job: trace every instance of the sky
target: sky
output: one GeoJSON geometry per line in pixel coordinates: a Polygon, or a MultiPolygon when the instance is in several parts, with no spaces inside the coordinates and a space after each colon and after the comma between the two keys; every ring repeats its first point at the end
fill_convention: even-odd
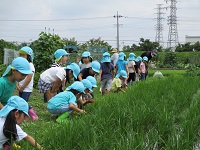
{"type": "MultiPolygon", "coordinates": [[[[170,8],[171,0],[160,0],[103,0],[99,1],[95,0],[1,0],[0,7],[0,39],[11,42],[15,42],[19,44],[23,42],[31,42],[38,39],[39,33],[43,31],[49,33],[58,35],[62,38],[74,38],[80,43],[84,43],[94,38],[100,38],[111,45],[113,47],[117,47],[117,17],[117,12],[120,17],[118,18],[119,28],[119,41],[120,49],[126,45],[139,44],[140,38],[149,39],[154,43],[156,35],[157,13],[157,4],[163,4],[161,10],[163,14],[161,15],[163,28],[162,34],[165,47],[168,39],[169,28],[167,19],[170,14],[170,8]]],[[[186,35],[193,36],[200,36],[200,0],[177,0],[177,12],[176,10],[177,21],[178,41],[184,44],[186,35]]]]}

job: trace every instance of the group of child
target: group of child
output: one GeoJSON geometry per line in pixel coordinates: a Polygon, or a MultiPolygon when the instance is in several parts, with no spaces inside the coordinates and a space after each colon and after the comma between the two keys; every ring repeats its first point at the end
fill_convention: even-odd
{"type": "Polygon", "coordinates": [[[110,91],[117,92],[122,91],[120,92],[125,92],[124,88],[125,88],[129,85],[140,80],[146,80],[146,78],[148,74],[148,62],[150,57],[150,59],[158,54],[156,50],[154,50],[147,55],[143,54],[142,55],[137,57],[134,53],[130,53],[128,58],[126,62],[126,55],[122,52],[121,51],[118,55],[117,49],[112,49],[113,54],[110,58],[110,54],[107,52],[103,53],[102,59],[101,62],[101,67],[100,71],[99,78],[101,82],[101,86],[100,90],[102,94],[103,95],[110,92],[110,91]],[[145,55],[142,57],[140,56],[145,55]]]}
{"type": "MultiPolygon", "coordinates": [[[[56,121],[60,123],[67,121],[67,117],[73,112],[85,113],[86,112],[82,109],[84,105],[94,102],[93,88],[97,87],[97,82],[95,76],[99,75],[99,78],[101,82],[102,95],[111,91],[116,92],[120,91],[125,92],[123,88],[132,82],[137,81],[140,75],[142,80],[146,80],[148,57],[139,57],[135,58],[135,53],[129,53],[129,57],[126,62],[125,59],[126,55],[122,52],[116,55],[116,50],[112,50],[115,54],[115,60],[117,55],[118,57],[114,64],[108,52],[103,53],[101,62],[93,61],[89,51],[83,52],[80,62],[72,63],[69,65],[65,66],[69,55],[64,49],[59,49],[54,52],[55,62],[48,69],[41,73],[38,82],[38,86],[39,92],[44,94],[44,102],[47,103],[47,108],[50,113],[59,115],[56,121]]],[[[14,141],[19,141],[23,139],[27,140],[31,145],[41,150],[41,147],[35,140],[21,129],[19,125],[30,116],[34,120],[38,120],[38,117],[33,108],[27,103],[33,89],[33,81],[35,70],[33,63],[34,56],[33,51],[30,47],[26,46],[20,49],[19,52],[20,57],[15,58],[12,62],[6,69],[3,75],[0,79],[0,148],[9,149],[11,145],[13,145],[14,141]],[[12,96],[13,93],[16,87],[19,92],[19,96],[12,96]]]]}

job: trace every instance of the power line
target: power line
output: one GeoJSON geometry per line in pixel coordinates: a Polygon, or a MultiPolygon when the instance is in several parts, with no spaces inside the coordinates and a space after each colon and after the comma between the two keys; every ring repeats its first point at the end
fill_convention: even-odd
{"type": "Polygon", "coordinates": [[[71,21],[82,20],[86,20],[101,19],[110,18],[113,16],[108,16],[106,17],[99,17],[87,18],[83,18],[69,19],[49,19],[39,20],[25,19],[0,19],[0,21],[29,21],[27,22],[31,21],[30,22],[34,21],[32,22],[36,21],[34,22],[45,21],[71,21]]]}

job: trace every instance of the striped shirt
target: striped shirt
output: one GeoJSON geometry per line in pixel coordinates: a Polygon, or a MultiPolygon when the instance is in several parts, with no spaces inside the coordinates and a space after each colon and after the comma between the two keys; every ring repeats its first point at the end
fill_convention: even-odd
{"type": "Polygon", "coordinates": [[[62,67],[62,65],[60,63],[56,62],[54,62],[51,67],[62,67]]]}

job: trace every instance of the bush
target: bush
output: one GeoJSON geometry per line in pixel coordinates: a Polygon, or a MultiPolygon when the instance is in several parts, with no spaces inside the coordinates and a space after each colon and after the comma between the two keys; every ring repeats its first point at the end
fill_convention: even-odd
{"type": "Polygon", "coordinates": [[[0,64],[0,77],[1,77],[6,69],[7,66],[2,64],[1,66],[0,64]]]}
{"type": "Polygon", "coordinates": [[[170,66],[174,68],[175,66],[176,68],[177,62],[176,54],[173,52],[169,52],[171,53],[166,53],[165,56],[163,63],[167,68],[170,68],[170,66]]]}

